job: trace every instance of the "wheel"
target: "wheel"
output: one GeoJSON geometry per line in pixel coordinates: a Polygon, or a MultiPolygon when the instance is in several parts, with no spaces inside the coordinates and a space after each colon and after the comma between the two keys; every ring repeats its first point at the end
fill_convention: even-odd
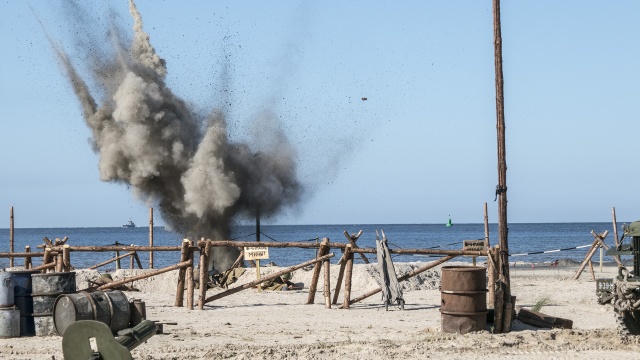
{"type": "Polygon", "coordinates": [[[618,322],[619,327],[619,331],[624,334],[631,335],[640,335],[640,311],[625,311],[620,314],[618,311],[615,311],[618,322]]]}

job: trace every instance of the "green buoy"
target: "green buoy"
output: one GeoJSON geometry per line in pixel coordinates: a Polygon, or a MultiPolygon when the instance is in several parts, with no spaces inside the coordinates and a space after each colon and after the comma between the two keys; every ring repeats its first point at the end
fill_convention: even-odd
{"type": "Polygon", "coordinates": [[[446,227],[450,227],[453,226],[450,216],[449,217],[447,224],[446,222],[446,227]]]}

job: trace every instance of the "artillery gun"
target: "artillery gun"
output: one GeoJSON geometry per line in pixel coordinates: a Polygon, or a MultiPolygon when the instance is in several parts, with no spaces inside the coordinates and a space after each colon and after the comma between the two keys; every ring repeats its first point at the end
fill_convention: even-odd
{"type": "Polygon", "coordinates": [[[613,279],[598,279],[596,283],[596,290],[598,297],[598,302],[602,304],[611,303],[619,323],[621,332],[632,335],[640,335],[640,221],[636,221],[627,226],[623,226],[623,234],[619,245],[611,248],[607,250],[606,255],[616,256],[617,255],[632,255],[633,268],[631,272],[624,266],[619,267],[617,277],[613,279]]]}

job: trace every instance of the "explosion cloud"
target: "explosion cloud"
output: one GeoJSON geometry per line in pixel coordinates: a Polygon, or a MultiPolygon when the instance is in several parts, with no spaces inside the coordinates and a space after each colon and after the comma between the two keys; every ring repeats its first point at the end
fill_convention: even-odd
{"type": "MultiPolygon", "coordinates": [[[[204,118],[191,110],[185,101],[174,95],[165,82],[167,71],[164,60],[159,57],[144,30],[141,16],[133,1],[129,1],[129,10],[133,20],[133,39],[130,45],[121,44],[114,31],[110,32],[114,51],[105,58],[94,59],[91,75],[104,99],[100,104],[94,98],[86,81],[79,75],[66,54],[60,47],[54,46],[57,54],[83,110],[83,115],[92,132],[92,147],[99,155],[100,180],[128,184],[144,202],[160,205],[162,218],[174,230],[194,239],[201,238],[226,239],[233,220],[239,216],[252,217],[259,211],[264,216],[274,215],[285,206],[294,204],[300,199],[301,187],[296,171],[296,153],[284,132],[277,126],[276,115],[266,110],[259,120],[265,131],[261,131],[256,144],[236,143],[228,138],[226,114],[220,109],[214,109],[204,118]]],[[[238,255],[236,248],[221,249],[212,255],[217,269],[227,269],[238,255]]]]}

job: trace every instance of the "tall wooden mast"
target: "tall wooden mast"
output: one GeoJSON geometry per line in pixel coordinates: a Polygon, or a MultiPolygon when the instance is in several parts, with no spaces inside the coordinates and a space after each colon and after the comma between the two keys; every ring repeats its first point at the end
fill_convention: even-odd
{"type": "Polygon", "coordinates": [[[499,257],[499,267],[498,271],[499,277],[497,284],[495,309],[496,315],[495,332],[509,332],[511,328],[511,315],[512,303],[511,299],[508,254],[507,196],[505,134],[504,102],[502,60],[502,46],[500,12],[500,0],[493,0],[494,55],[495,69],[496,102],[497,130],[498,168],[498,184],[496,188],[496,198],[498,202],[498,233],[500,250],[499,257]]]}

